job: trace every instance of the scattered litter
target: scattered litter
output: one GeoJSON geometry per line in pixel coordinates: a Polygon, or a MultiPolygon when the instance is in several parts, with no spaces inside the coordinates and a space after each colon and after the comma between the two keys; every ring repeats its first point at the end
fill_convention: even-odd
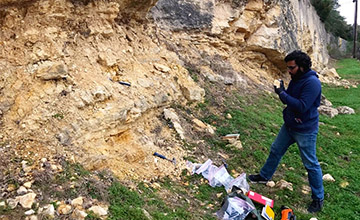
{"type": "Polygon", "coordinates": [[[273,200],[259,194],[255,192],[250,190],[247,195],[250,199],[256,202],[264,205],[268,205],[272,208],[273,208],[274,202],[273,200]]]}
{"type": "Polygon", "coordinates": [[[228,172],[225,166],[225,164],[218,167],[212,164],[212,162],[209,158],[204,164],[195,164],[188,161],[187,164],[192,170],[192,174],[197,173],[195,174],[199,174],[201,173],[203,177],[207,179],[212,187],[223,186],[224,186],[227,192],[231,191],[232,187],[235,186],[239,188],[245,193],[249,191],[249,185],[247,182],[245,173],[243,173],[236,178],[233,178],[228,172]]]}
{"type": "Polygon", "coordinates": [[[269,207],[271,206],[265,205],[262,210],[261,216],[262,216],[267,220],[274,220],[275,215],[274,211],[269,207]]]}
{"type": "Polygon", "coordinates": [[[241,220],[245,219],[248,214],[253,210],[256,209],[244,200],[237,197],[230,197],[225,200],[225,201],[221,209],[220,210],[216,212],[217,217],[221,219],[228,220],[241,220]]]}
{"type": "MultiPolygon", "coordinates": [[[[219,219],[228,220],[244,220],[250,213],[259,220],[261,219],[274,220],[275,215],[272,209],[274,205],[274,201],[268,198],[250,190],[250,187],[246,179],[246,175],[244,172],[236,178],[234,178],[228,173],[226,161],[222,160],[223,164],[219,167],[212,164],[212,160],[208,159],[205,163],[201,164],[187,161],[187,166],[191,171],[192,174],[201,174],[204,178],[208,180],[208,184],[213,187],[224,186],[226,191],[228,194],[224,200],[221,209],[215,213],[219,219]],[[264,205],[265,206],[262,212],[256,210],[253,201],[264,205]]],[[[231,137],[238,137],[237,134],[230,134],[231,137]]]]}
{"type": "Polygon", "coordinates": [[[230,220],[243,220],[247,218],[247,216],[251,215],[251,219],[262,220],[263,220],[260,213],[256,208],[255,210],[255,206],[251,199],[245,195],[244,195],[243,191],[235,186],[235,187],[232,188],[232,192],[226,196],[222,203],[222,207],[221,208],[216,214],[219,219],[230,220]]]}

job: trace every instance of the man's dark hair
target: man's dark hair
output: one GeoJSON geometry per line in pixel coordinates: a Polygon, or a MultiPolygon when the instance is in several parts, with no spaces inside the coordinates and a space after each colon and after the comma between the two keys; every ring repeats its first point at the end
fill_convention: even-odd
{"type": "Polygon", "coordinates": [[[311,68],[312,64],[310,57],[305,53],[299,50],[296,50],[292,52],[285,57],[284,60],[286,62],[294,60],[295,62],[298,66],[303,68],[305,72],[309,70],[311,68]]]}

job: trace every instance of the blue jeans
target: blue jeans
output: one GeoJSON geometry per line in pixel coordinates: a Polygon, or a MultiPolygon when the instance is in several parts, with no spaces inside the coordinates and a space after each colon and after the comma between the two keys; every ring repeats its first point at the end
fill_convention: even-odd
{"type": "Polygon", "coordinates": [[[300,154],[303,164],[308,172],[308,176],[309,184],[311,188],[312,192],[312,200],[324,200],[324,190],[322,176],[322,171],[320,165],[316,156],[316,142],[318,130],[314,131],[310,133],[300,133],[292,130],[284,125],[283,125],[280,130],[274,142],[272,143],[270,153],[268,157],[266,162],[262,168],[260,172],[260,176],[261,176],[269,181],[275,172],[278,165],[281,159],[289,147],[291,145],[296,142],[299,148],[300,154]]]}

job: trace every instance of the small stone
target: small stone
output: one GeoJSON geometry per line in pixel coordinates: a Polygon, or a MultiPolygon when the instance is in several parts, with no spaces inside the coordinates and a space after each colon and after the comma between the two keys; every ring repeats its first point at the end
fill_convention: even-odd
{"type": "Polygon", "coordinates": [[[23,195],[27,193],[27,189],[23,186],[20,186],[18,190],[17,191],[18,196],[19,195],[23,195]]]}
{"type": "Polygon", "coordinates": [[[343,181],[340,183],[340,187],[345,188],[349,185],[349,182],[345,181],[343,181]]]}
{"type": "Polygon", "coordinates": [[[284,180],[281,180],[277,182],[276,185],[278,187],[281,189],[286,189],[284,188],[291,190],[289,191],[293,191],[293,188],[292,183],[288,182],[284,180]]]}
{"type": "Polygon", "coordinates": [[[53,164],[50,166],[51,170],[56,171],[57,170],[57,166],[53,164]]]}
{"type": "Polygon", "coordinates": [[[24,174],[27,174],[33,169],[30,167],[26,167],[22,170],[26,173],[24,174]]]}
{"type": "Polygon", "coordinates": [[[238,140],[240,136],[240,134],[228,134],[224,136],[222,136],[223,141],[224,140],[226,140],[230,143],[234,143],[237,139],[238,140]]]}
{"type": "Polygon", "coordinates": [[[167,66],[157,63],[154,64],[155,69],[165,73],[169,72],[171,69],[167,66]]]}
{"type": "Polygon", "coordinates": [[[323,176],[323,180],[326,181],[335,182],[335,180],[330,174],[326,174],[323,176]]]}
{"type": "Polygon", "coordinates": [[[30,189],[32,185],[32,181],[29,181],[25,183],[24,182],[23,186],[29,189],[30,189]]]}
{"type": "Polygon", "coordinates": [[[276,185],[274,181],[269,181],[265,184],[268,186],[272,188],[276,185]]]}
{"type": "Polygon", "coordinates": [[[151,184],[151,187],[155,189],[157,189],[161,188],[161,185],[158,183],[155,182],[151,184]]]}
{"type": "Polygon", "coordinates": [[[209,133],[213,135],[214,133],[215,135],[215,130],[213,126],[209,125],[207,125],[206,131],[209,133]]]}
{"type": "Polygon", "coordinates": [[[36,194],[34,193],[27,193],[29,194],[24,194],[26,195],[16,197],[23,208],[29,208],[27,209],[31,208],[35,200],[36,194]]]}
{"type": "Polygon", "coordinates": [[[17,187],[13,184],[9,184],[7,188],[7,192],[11,192],[15,190],[16,188],[17,187]]]}
{"type": "Polygon", "coordinates": [[[197,120],[196,118],[192,120],[195,125],[202,129],[208,128],[207,127],[207,125],[203,122],[198,119],[197,120]]]}
{"type": "Polygon", "coordinates": [[[143,209],[142,210],[144,214],[148,220],[152,220],[153,219],[151,215],[149,214],[147,210],[143,209]]]}
{"type": "Polygon", "coordinates": [[[107,209],[109,208],[105,207],[97,206],[93,206],[87,210],[94,212],[94,214],[99,215],[97,216],[102,216],[107,215],[107,209]]]}
{"type": "Polygon", "coordinates": [[[46,216],[52,218],[54,218],[55,214],[55,209],[53,205],[54,204],[51,204],[44,206],[42,209],[41,213],[46,216]]]}
{"type": "Polygon", "coordinates": [[[307,185],[302,185],[302,193],[306,195],[310,194],[311,190],[311,188],[307,185]]]}
{"type": "Polygon", "coordinates": [[[71,216],[72,216],[72,219],[77,220],[82,220],[86,218],[88,214],[84,211],[76,208],[73,212],[71,216]]]}
{"type": "Polygon", "coordinates": [[[243,148],[242,143],[240,140],[235,140],[237,141],[232,142],[234,143],[228,144],[235,147],[236,148],[241,150],[243,148]]]}
{"type": "Polygon", "coordinates": [[[214,205],[213,204],[209,204],[205,207],[208,209],[212,209],[214,205]]]}
{"type": "Polygon", "coordinates": [[[227,113],[226,116],[227,119],[232,119],[232,115],[229,113],[227,113]]]}
{"type": "Polygon", "coordinates": [[[311,220],[319,220],[317,218],[313,217],[311,218],[309,219],[311,220]]]}
{"type": "Polygon", "coordinates": [[[24,214],[28,216],[28,215],[32,215],[36,212],[35,211],[31,209],[29,210],[24,213],[24,214]]]}
{"type": "Polygon", "coordinates": [[[6,207],[6,205],[5,201],[1,201],[0,204],[0,208],[2,208],[6,207]]]}
{"type": "Polygon", "coordinates": [[[229,159],[229,156],[226,154],[218,152],[217,154],[221,157],[226,160],[229,159]]]}
{"type": "Polygon", "coordinates": [[[83,197],[79,197],[75,199],[74,198],[71,202],[71,205],[76,206],[74,207],[78,206],[82,206],[83,204],[83,197]]]}
{"type": "Polygon", "coordinates": [[[24,219],[27,220],[38,220],[38,217],[35,215],[31,215],[33,216],[28,216],[24,219]]]}
{"type": "Polygon", "coordinates": [[[66,215],[70,213],[71,213],[72,209],[72,206],[70,205],[65,204],[62,204],[57,208],[57,212],[60,214],[66,215]]]}
{"type": "Polygon", "coordinates": [[[355,114],[355,113],[354,109],[351,108],[347,106],[340,106],[336,108],[338,110],[339,114],[355,114]]]}
{"type": "Polygon", "coordinates": [[[10,209],[12,209],[16,208],[16,207],[18,204],[19,200],[18,199],[14,199],[10,198],[11,199],[7,199],[6,202],[8,205],[10,209]]]}

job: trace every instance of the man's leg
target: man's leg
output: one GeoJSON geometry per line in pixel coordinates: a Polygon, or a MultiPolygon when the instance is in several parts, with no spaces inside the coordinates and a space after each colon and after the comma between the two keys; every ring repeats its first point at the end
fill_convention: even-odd
{"type": "Polygon", "coordinates": [[[279,163],[281,159],[291,144],[295,143],[295,141],[290,135],[285,125],[283,125],[280,130],[274,142],[272,143],[269,156],[268,157],[266,162],[262,168],[259,175],[267,180],[270,180],[273,175],[274,174],[279,163]]]}
{"type": "Polygon", "coordinates": [[[320,211],[323,205],[324,195],[324,190],[322,176],[322,170],[318,161],[316,154],[316,147],[317,131],[309,134],[294,133],[294,137],[299,147],[301,159],[308,173],[308,177],[310,188],[311,186],[313,203],[310,206],[308,210],[310,212],[315,212],[320,211]]]}
{"type": "Polygon", "coordinates": [[[317,200],[324,200],[324,191],[322,177],[322,170],[318,161],[316,154],[316,147],[317,131],[314,132],[310,134],[294,133],[294,138],[295,138],[299,148],[302,161],[305,167],[308,172],[308,177],[310,186],[312,190],[312,199],[317,200]]]}

